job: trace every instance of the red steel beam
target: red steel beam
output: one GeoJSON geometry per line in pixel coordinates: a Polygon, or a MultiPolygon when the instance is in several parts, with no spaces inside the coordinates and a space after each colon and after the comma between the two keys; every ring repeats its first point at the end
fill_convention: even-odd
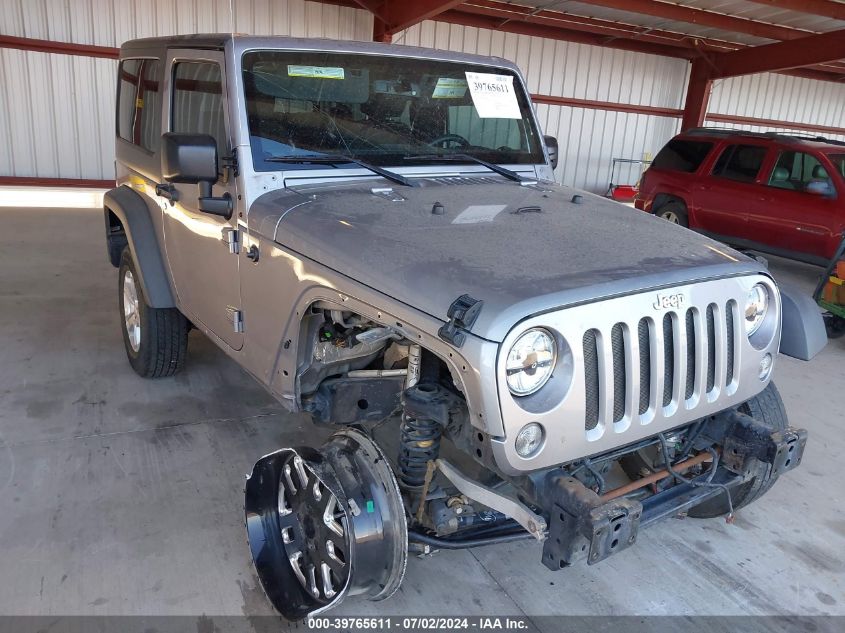
{"type": "Polygon", "coordinates": [[[845,59],[845,29],[810,36],[797,40],[782,42],[714,55],[715,76],[720,78],[765,72],[774,72],[788,70],[838,60],[845,59]]]}
{"type": "Polygon", "coordinates": [[[809,35],[810,31],[781,26],[706,10],[655,0],[579,0],[585,3],[603,7],[678,21],[775,40],[788,40],[800,38],[809,35]]]}
{"type": "MultiPolygon", "coordinates": [[[[507,30],[515,22],[524,22],[602,35],[609,37],[602,45],[611,46],[614,39],[620,38],[710,52],[728,52],[749,46],[716,39],[690,36],[686,34],[656,29],[645,29],[639,26],[568,14],[560,11],[534,10],[528,7],[487,0],[470,0],[455,9],[456,12],[502,19],[496,30],[507,30]]],[[[845,74],[845,66],[830,64],[812,66],[813,70],[845,74]]],[[[440,21],[449,18],[450,13],[445,16],[439,16],[440,21]]]]}
{"type": "Polygon", "coordinates": [[[558,26],[514,20],[503,24],[503,19],[482,15],[466,13],[459,10],[451,10],[438,16],[436,20],[454,24],[552,39],[561,40],[664,56],[688,59],[698,56],[696,51],[679,45],[662,44],[621,38],[609,38],[605,35],[598,35],[594,33],[564,28],[558,26]]]}
{"type": "Polygon", "coordinates": [[[385,25],[384,29],[386,33],[393,34],[408,28],[427,19],[431,19],[442,13],[462,4],[465,0],[384,0],[383,4],[377,9],[377,14],[383,21],[385,25]]]}
{"type": "Polygon", "coordinates": [[[673,117],[678,117],[682,116],[682,110],[655,106],[622,103],[557,96],[532,94],[531,98],[534,103],[590,109],[596,109],[654,116],[673,117]]]}
{"type": "Polygon", "coordinates": [[[6,48],[30,51],[63,54],[90,57],[117,59],[119,54],[119,48],[62,42],[22,37],[0,35],[0,48],[6,48]]]}
{"type": "Polygon", "coordinates": [[[827,17],[845,21],[845,4],[828,0],[750,0],[748,1],[774,8],[827,17]]]}
{"type": "Polygon", "coordinates": [[[93,188],[110,189],[115,187],[115,180],[76,179],[62,178],[30,177],[4,176],[0,176],[0,186],[16,186],[54,187],[93,188]]]}
{"type": "Polygon", "coordinates": [[[681,126],[682,131],[696,127],[701,127],[704,123],[707,108],[712,88],[712,68],[707,60],[700,58],[692,62],[681,126]]]}

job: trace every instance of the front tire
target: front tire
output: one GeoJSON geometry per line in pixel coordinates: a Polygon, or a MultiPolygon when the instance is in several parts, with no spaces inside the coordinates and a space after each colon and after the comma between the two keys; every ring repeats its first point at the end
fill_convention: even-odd
{"type": "Polygon", "coordinates": [[[154,378],[172,376],[183,368],[187,350],[188,321],[176,308],[153,308],[148,305],[128,246],[123,249],[120,259],[119,276],[119,300],[124,344],[129,362],[135,372],[140,376],[146,378],[154,378]]]}
{"type": "MultiPolygon", "coordinates": [[[[739,411],[746,414],[768,427],[773,431],[782,430],[788,427],[788,419],[782,399],[774,383],[770,383],[762,392],[739,407],[739,411]]],[[[758,472],[752,479],[731,490],[731,494],[734,510],[747,506],[758,499],[773,486],[779,476],[770,474],[770,465],[758,462],[755,467],[758,472]]],[[[725,494],[720,494],[689,510],[688,515],[695,518],[711,518],[725,515],[730,511],[725,494]]]]}
{"type": "Polygon", "coordinates": [[[672,223],[688,228],[689,225],[687,209],[683,203],[676,201],[672,201],[660,207],[654,214],[658,217],[664,219],[672,223]]]}

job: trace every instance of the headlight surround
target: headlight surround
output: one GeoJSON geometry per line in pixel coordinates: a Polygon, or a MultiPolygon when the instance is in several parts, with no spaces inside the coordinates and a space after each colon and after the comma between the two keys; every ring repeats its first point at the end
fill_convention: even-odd
{"type": "Polygon", "coordinates": [[[557,361],[557,344],[554,336],[548,331],[542,328],[533,328],[528,330],[517,339],[509,350],[506,362],[506,379],[508,387],[512,394],[516,396],[525,396],[535,393],[544,386],[552,375],[557,361]]]}
{"type": "Polygon", "coordinates": [[[749,338],[759,330],[764,321],[770,305],[770,296],[768,288],[761,283],[757,283],[751,288],[747,297],[744,312],[744,318],[746,333],[749,338]]]}

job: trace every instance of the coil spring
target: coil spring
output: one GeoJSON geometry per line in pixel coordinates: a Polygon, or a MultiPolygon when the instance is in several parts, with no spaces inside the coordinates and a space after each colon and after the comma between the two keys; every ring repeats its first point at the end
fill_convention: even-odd
{"type": "Polygon", "coordinates": [[[405,489],[418,491],[422,489],[424,485],[428,462],[438,459],[442,432],[441,426],[435,421],[430,419],[414,418],[404,415],[400,427],[400,439],[401,443],[398,462],[400,473],[400,484],[405,489]]]}

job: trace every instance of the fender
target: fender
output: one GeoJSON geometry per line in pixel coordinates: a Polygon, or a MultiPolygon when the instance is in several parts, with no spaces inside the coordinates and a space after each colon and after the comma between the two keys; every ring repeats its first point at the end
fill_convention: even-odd
{"type": "Polygon", "coordinates": [[[124,229],[134,263],[147,304],[153,308],[169,308],[176,307],[168,276],[161,253],[147,203],[137,192],[124,185],[108,191],[103,198],[107,231],[109,227],[108,211],[111,211],[120,221],[124,229]]]}
{"type": "Polygon", "coordinates": [[[828,339],[823,319],[817,304],[808,294],[793,287],[780,285],[782,305],[782,333],[779,352],[785,355],[806,361],[810,360],[824,348],[828,339]]]}

